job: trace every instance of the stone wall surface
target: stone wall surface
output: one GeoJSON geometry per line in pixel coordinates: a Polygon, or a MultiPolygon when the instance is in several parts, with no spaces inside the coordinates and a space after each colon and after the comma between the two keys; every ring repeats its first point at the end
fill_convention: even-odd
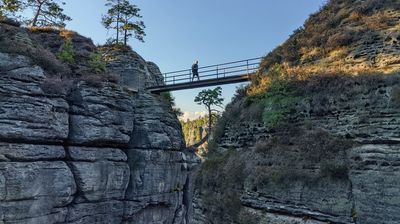
{"type": "MultiPolygon", "coordinates": [[[[186,152],[180,125],[170,106],[158,96],[148,93],[143,89],[138,93],[124,86],[107,82],[93,84],[83,81],[74,82],[71,91],[67,93],[50,94],[42,88],[48,78],[43,69],[35,64],[30,58],[13,54],[0,53],[0,223],[88,223],[188,223],[191,203],[186,197],[191,197],[193,188],[193,173],[198,163],[197,158],[186,152]]],[[[109,67],[109,71],[125,77],[130,69],[137,73],[129,73],[132,77],[139,76],[151,83],[163,81],[158,68],[154,63],[146,62],[134,52],[123,56],[114,52],[114,56],[121,61],[109,67]]]]}
{"type": "MultiPolygon", "coordinates": [[[[256,223],[349,223],[372,224],[380,223],[391,224],[398,223],[400,219],[400,178],[400,110],[398,96],[400,88],[400,75],[392,75],[367,83],[349,82],[343,84],[341,91],[335,92],[338,87],[322,86],[321,90],[311,93],[297,105],[296,112],[290,127],[303,127],[302,132],[284,132],[282,139],[288,143],[283,146],[278,144],[262,148],[262,143],[279,135],[277,131],[256,122],[242,122],[238,124],[227,124],[224,134],[218,143],[218,151],[223,152],[236,151],[239,155],[244,154],[235,162],[239,165],[241,161],[246,161],[245,169],[250,169],[248,173],[257,177],[255,181],[246,177],[242,180],[245,184],[240,191],[240,202],[242,210],[259,218],[256,223]],[[340,144],[332,144],[326,139],[330,136],[354,143],[344,151],[339,150],[340,144]],[[323,131],[324,135],[317,135],[309,142],[304,137],[311,128],[323,131]],[[324,144],[331,144],[330,149],[335,153],[321,157],[324,144]],[[339,173],[323,174],[333,170],[339,173]],[[340,171],[341,167],[346,167],[345,171],[340,171]]],[[[212,223],[215,219],[205,201],[212,190],[217,196],[221,189],[211,186],[207,189],[197,188],[194,200],[195,215],[191,223],[212,223]]]]}

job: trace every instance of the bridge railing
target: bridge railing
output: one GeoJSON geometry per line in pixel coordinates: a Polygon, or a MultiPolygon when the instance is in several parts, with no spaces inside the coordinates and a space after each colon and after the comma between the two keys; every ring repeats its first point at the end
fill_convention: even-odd
{"type": "MultiPolygon", "coordinates": [[[[238,61],[208,66],[198,68],[199,79],[202,81],[204,80],[224,78],[232,76],[251,74],[257,71],[259,67],[260,62],[262,58],[255,58],[238,61]]],[[[193,82],[197,82],[197,77],[194,77],[193,76],[191,68],[189,69],[172,72],[165,73],[163,74],[165,85],[172,85],[177,84],[188,83],[192,82],[193,77],[194,79],[193,82]]]]}

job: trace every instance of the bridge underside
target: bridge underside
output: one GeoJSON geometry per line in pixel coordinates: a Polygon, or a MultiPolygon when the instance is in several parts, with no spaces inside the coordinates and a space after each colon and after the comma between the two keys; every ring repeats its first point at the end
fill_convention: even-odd
{"type": "Polygon", "coordinates": [[[205,87],[212,86],[228,84],[232,84],[236,83],[245,82],[250,80],[251,75],[246,74],[244,75],[238,75],[220,78],[210,79],[190,82],[160,86],[150,87],[146,89],[152,93],[160,93],[170,91],[172,91],[190,89],[205,87]]]}

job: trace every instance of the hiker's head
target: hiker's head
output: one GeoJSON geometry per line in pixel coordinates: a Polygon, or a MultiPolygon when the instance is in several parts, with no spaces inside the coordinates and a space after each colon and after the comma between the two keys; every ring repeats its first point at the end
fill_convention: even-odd
{"type": "Polygon", "coordinates": [[[197,61],[196,59],[195,64],[198,64],[198,60],[197,61]]]}

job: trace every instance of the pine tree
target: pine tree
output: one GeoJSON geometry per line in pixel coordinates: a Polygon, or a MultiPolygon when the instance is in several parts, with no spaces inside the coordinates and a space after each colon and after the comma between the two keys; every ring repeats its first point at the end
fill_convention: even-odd
{"type": "Polygon", "coordinates": [[[213,117],[213,112],[219,112],[219,111],[212,108],[213,106],[222,107],[223,101],[224,99],[221,97],[222,93],[222,89],[221,87],[217,87],[214,89],[210,89],[202,90],[195,98],[194,102],[195,102],[200,105],[204,105],[206,108],[208,112],[208,130],[210,134],[211,132],[212,123],[213,117]]]}
{"type": "Polygon", "coordinates": [[[123,36],[123,43],[126,47],[128,39],[134,35],[135,38],[144,43],[144,39],[145,33],[144,31],[145,27],[144,22],[135,20],[143,17],[139,14],[140,10],[136,5],[131,4],[128,0],[106,0],[109,2],[105,5],[108,7],[107,15],[103,16],[102,21],[103,25],[108,29],[114,29],[116,32],[116,37],[115,41],[118,45],[121,41],[120,34],[124,35],[123,36]]]}
{"type": "Polygon", "coordinates": [[[70,65],[74,65],[75,63],[75,53],[73,43],[71,38],[67,38],[63,44],[60,48],[60,50],[57,56],[59,60],[70,65]]]}
{"type": "Polygon", "coordinates": [[[12,15],[22,9],[22,5],[20,1],[21,0],[1,0],[0,3],[0,17],[3,17],[12,15]]]}
{"type": "Polygon", "coordinates": [[[65,5],[65,2],[60,1],[56,0],[27,0],[27,6],[33,10],[34,14],[33,18],[28,21],[31,27],[40,26],[48,26],[61,27],[65,27],[65,22],[71,20],[71,18],[62,12],[64,11],[60,5],[65,5]]]}

